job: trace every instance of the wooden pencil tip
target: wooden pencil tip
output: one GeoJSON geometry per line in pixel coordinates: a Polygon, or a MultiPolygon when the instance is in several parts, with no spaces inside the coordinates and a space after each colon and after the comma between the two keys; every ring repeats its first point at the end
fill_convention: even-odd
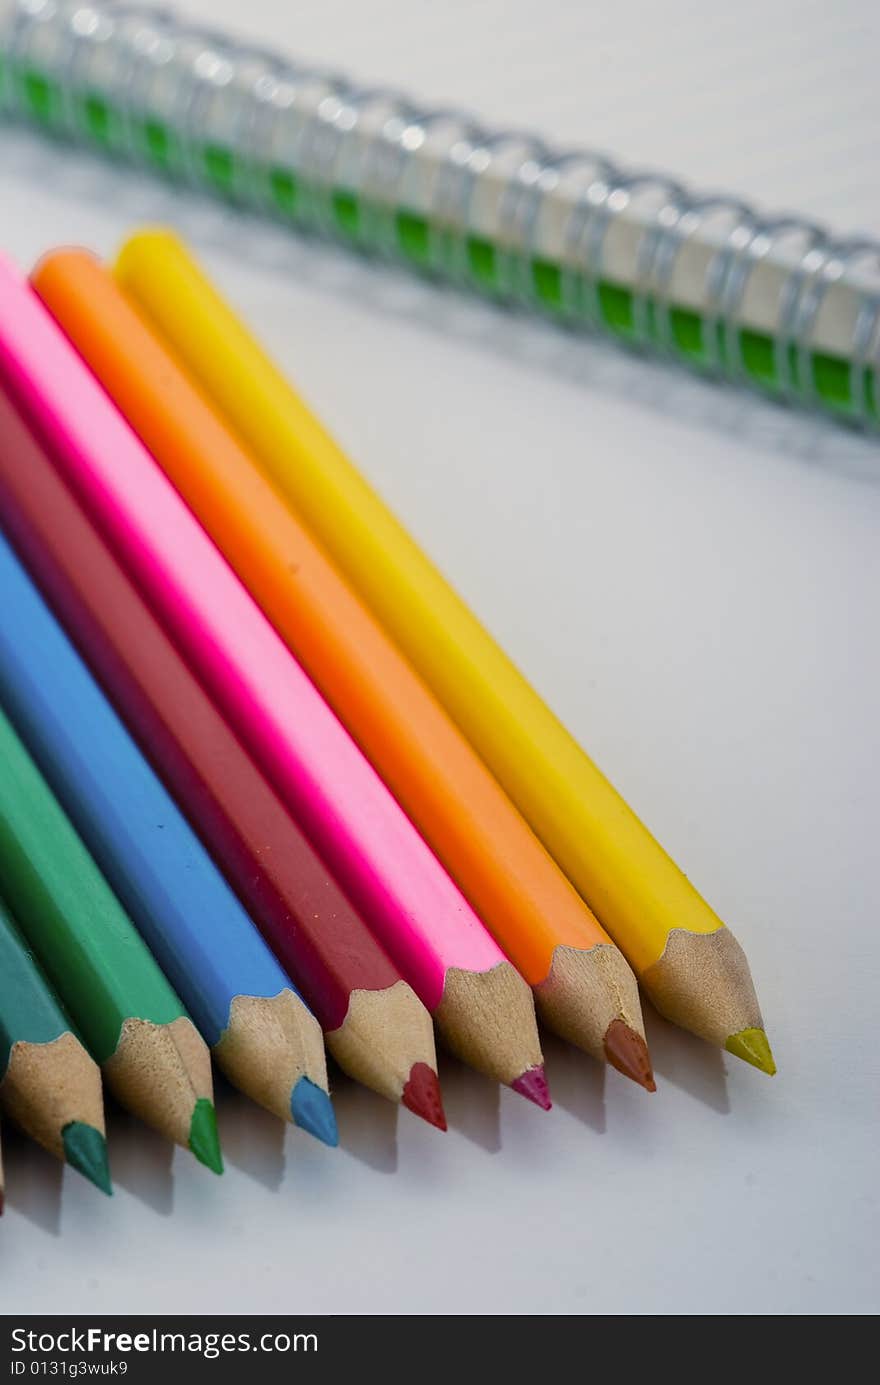
{"type": "Polygon", "coordinates": [[[227,1025],[211,1052],[221,1069],[240,1090],[284,1121],[292,1121],[328,1144],[337,1144],[335,1121],[329,1101],[323,1036],[317,1021],[297,994],[287,987],[272,997],[237,994],[230,1005],[227,1025]]]}
{"type": "Polygon", "coordinates": [[[101,1132],[89,1124],[79,1121],[72,1121],[62,1130],[62,1140],[66,1162],[82,1174],[108,1196],[113,1196],[108,1163],[106,1140],[101,1132]]]}
{"type": "Polygon", "coordinates": [[[303,1129],[330,1147],[337,1147],[339,1142],[338,1129],[334,1109],[328,1093],[303,1074],[296,1083],[291,1094],[291,1113],[294,1124],[303,1129]]]}
{"type": "Polygon", "coordinates": [[[224,1171],[215,1109],[212,1103],[204,1097],[196,1101],[193,1111],[190,1128],[189,1147],[194,1156],[207,1167],[219,1175],[224,1171]]]}
{"type": "Polygon", "coordinates": [[[204,1117],[194,1120],[194,1109],[200,1101],[212,1109],[213,1093],[210,1051],[189,1017],[182,1015],[168,1023],[158,1023],[133,1017],[124,1020],[115,1053],[101,1065],[105,1079],[122,1104],[167,1138],[184,1147],[190,1147],[193,1130],[208,1138],[204,1117]]]}
{"type": "Polygon", "coordinates": [[[775,1075],[777,1069],[765,1031],[761,1028],[751,1026],[729,1037],[725,1044],[726,1050],[769,1075],[775,1075]]]}
{"type": "Polygon", "coordinates": [[[412,1067],[401,1097],[402,1104],[412,1112],[433,1126],[444,1132],[448,1129],[444,1110],[438,1076],[435,1071],[424,1062],[415,1062],[412,1067]]]}
{"type": "Polygon", "coordinates": [[[616,1017],[609,1025],[604,1036],[603,1046],[607,1062],[621,1073],[650,1092],[657,1091],[647,1044],[642,1036],[622,1019],[616,1017]]]}
{"type": "Polygon", "coordinates": [[[512,1089],[546,1111],[552,1109],[552,1103],[544,1067],[541,1063],[532,1067],[510,1083],[512,1089]]]}

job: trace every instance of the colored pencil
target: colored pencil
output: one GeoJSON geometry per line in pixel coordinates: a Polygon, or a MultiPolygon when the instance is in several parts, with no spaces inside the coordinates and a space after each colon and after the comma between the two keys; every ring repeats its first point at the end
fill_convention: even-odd
{"type": "Polygon", "coordinates": [[[467,741],[376,620],[181,369],[107,271],[87,251],[63,250],[44,258],[32,279],[37,292],[333,707],[535,993],[539,1014],[557,1031],[653,1090],[636,981],[622,956],[467,741]]]}
{"type": "Polygon", "coordinates": [[[222,1171],[213,1099],[210,1057],[201,1037],[37,769],[4,713],[0,712],[0,889],[28,941],[118,1099],[164,1135],[187,1147],[214,1171],[222,1171]]]}
{"type": "Polygon", "coordinates": [[[146,232],[127,241],[115,270],[126,291],[160,331],[199,384],[368,603],[443,704],[625,954],[653,1002],[666,1017],[769,1073],[776,1071],[745,955],[738,942],[357,471],[172,235],[146,232]]]}
{"type": "Polygon", "coordinates": [[[34,293],[9,266],[0,266],[0,371],[7,390],[38,426],[52,457],[146,595],[196,672],[252,751],[347,892],[351,894],[437,1022],[448,1046],[461,1058],[546,1108],[549,1103],[531,992],[485,928],[165,476],[128,427],[34,293]]]}
{"type": "Polygon", "coordinates": [[[112,1192],[107,1157],[101,1072],[74,1031],[5,904],[0,900],[0,1103],[26,1134],[56,1156],[70,1164],[108,1195],[112,1192]]]}
{"type": "Polygon", "coordinates": [[[329,1145],[337,1144],[321,1031],[242,906],[158,778],[151,769],[4,539],[0,534],[0,701],[71,821],[192,1016],[222,1069],[235,1085],[283,1119],[292,1120],[329,1145]]]}
{"type": "Polygon", "coordinates": [[[344,1072],[445,1130],[430,1016],[334,881],[281,802],[234,735],[63,482],[28,427],[0,392],[0,512],[7,531],[141,746],[178,799],[288,971],[295,978],[324,1029],[327,1045],[344,1072]]]}

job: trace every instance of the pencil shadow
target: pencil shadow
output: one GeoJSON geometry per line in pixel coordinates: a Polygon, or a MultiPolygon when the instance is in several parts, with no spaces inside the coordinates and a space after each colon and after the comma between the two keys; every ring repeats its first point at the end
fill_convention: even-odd
{"type": "Polygon", "coordinates": [[[110,1168],[113,1182],[124,1188],[159,1215],[170,1216],[174,1206],[174,1182],[172,1168],[175,1147],[171,1142],[116,1103],[105,1087],[105,1110],[110,1168]]]}
{"type": "Polygon", "coordinates": [[[663,1019],[643,995],[643,1011],[647,1038],[659,1090],[666,1081],[695,1097],[711,1109],[722,1115],[729,1114],[731,1108],[722,1051],[663,1019]]]}
{"type": "MultiPolygon", "coordinates": [[[[13,1208],[42,1230],[56,1237],[60,1235],[62,1189],[65,1173],[63,1163],[27,1137],[9,1122],[4,1120],[2,1133],[5,1176],[5,1197],[8,1208],[13,1208]]],[[[79,1178],[79,1174],[72,1171],[70,1177],[79,1178]]]]}
{"type": "Polygon", "coordinates": [[[555,1034],[542,1027],[541,1041],[553,1104],[574,1116],[584,1125],[598,1133],[604,1133],[607,1128],[605,1099],[606,1067],[555,1034]]]}
{"type": "Polygon", "coordinates": [[[472,1143],[491,1154],[498,1153],[502,1148],[501,1121],[501,1090],[498,1084],[438,1048],[438,1072],[448,1126],[461,1134],[472,1143]]]}
{"type": "Polygon", "coordinates": [[[277,1191],[284,1181],[286,1166],[285,1144],[287,1124],[233,1087],[215,1068],[214,1096],[224,1161],[228,1162],[271,1191],[277,1191]]]}
{"type": "Polygon", "coordinates": [[[35,182],[52,185],[53,195],[104,205],[121,221],[172,224],[199,249],[217,250],[247,264],[250,270],[285,274],[379,315],[402,320],[489,351],[522,365],[626,401],[657,415],[688,420],[703,429],[767,447],[811,466],[818,466],[863,484],[880,485],[875,440],[824,415],[791,408],[743,387],[714,380],[659,358],[642,355],[613,339],[575,331],[521,309],[501,307],[451,286],[341,247],[161,179],[14,126],[7,126],[0,141],[0,173],[32,187],[35,182]]]}
{"type": "MultiPolygon", "coordinates": [[[[331,1079],[331,1088],[339,1132],[340,1146],[370,1168],[380,1173],[395,1173],[398,1166],[397,1126],[399,1113],[397,1105],[349,1078],[332,1061],[328,1063],[331,1079]]],[[[413,1119],[408,1112],[403,1112],[405,1117],[413,1119]]]]}

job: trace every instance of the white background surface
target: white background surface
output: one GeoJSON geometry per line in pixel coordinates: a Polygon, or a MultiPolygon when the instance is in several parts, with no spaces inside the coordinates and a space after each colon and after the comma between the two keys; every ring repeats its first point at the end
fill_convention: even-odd
{"type": "MultiPolygon", "coordinates": [[[[0,244],[24,265],[61,240],[109,252],[138,220],[169,220],[187,232],[219,281],[374,481],[746,944],[781,1073],[773,1081],[647,1016],[660,1089],[653,1098],[548,1036],[545,1053],[557,1106],[549,1116],[448,1061],[442,1071],[451,1130],[444,1138],[340,1078],[336,1088],[343,1147],[335,1153],[280,1125],[222,1085],[218,1097],[228,1173],[220,1181],[118,1112],[111,1113],[112,1203],[7,1130],[7,1213],[0,1229],[0,1312],[69,1312],[869,1313],[878,1303],[877,855],[880,677],[877,635],[880,457],[876,446],[822,425],[344,258],[20,134],[0,131],[0,244]]],[[[296,52],[529,128],[833,220],[840,230],[880,230],[876,86],[880,20],[871,2],[743,1],[730,8],[681,0],[580,7],[567,0],[371,0],[248,0],[189,0],[189,12],[247,28],[296,52]]]]}

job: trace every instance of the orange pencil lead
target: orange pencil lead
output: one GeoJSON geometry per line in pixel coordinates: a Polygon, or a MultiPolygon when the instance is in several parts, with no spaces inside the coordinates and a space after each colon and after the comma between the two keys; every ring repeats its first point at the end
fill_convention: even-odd
{"type": "Polygon", "coordinates": [[[644,1039],[634,1029],[621,1019],[615,1019],[609,1024],[604,1037],[604,1047],[607,1059],[611,1066],[650,1092],[656,1091],[656,1087],[649,1052],[644,1039]]]}

